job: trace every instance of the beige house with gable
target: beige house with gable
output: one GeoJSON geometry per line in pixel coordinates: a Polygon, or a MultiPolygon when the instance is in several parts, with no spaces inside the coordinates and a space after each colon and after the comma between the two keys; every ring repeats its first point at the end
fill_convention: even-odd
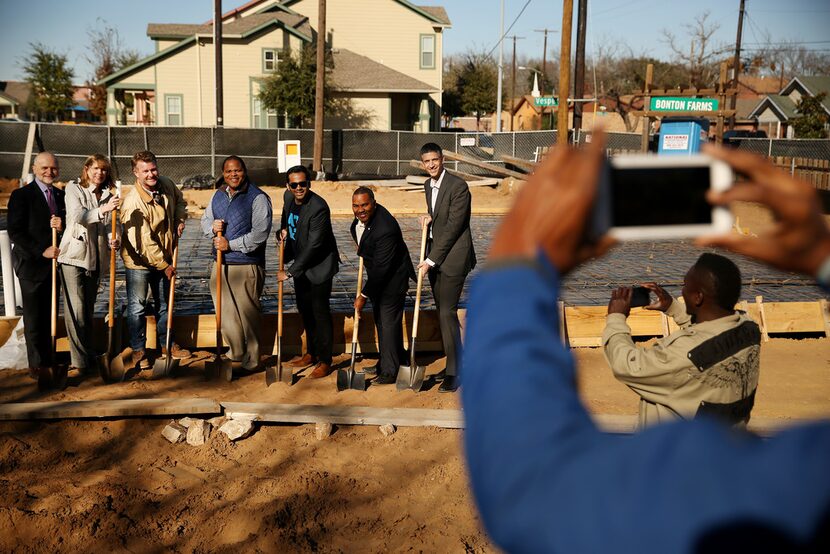
{"type": "MultiPolygon", "coordinates": [[[[348,98],[351,116],[327,117],[326,127],[429,131],[440,129],[443,30],[451,26],[445,11],[439,7],[418,6],[406,0],[327,0],[327,45],[332,51],[333,67],[331,78],[335,97],[348,98]]],[[[201,24],[148,24],[147,34],[155,42],[155,53],[124,69],[101,80],[108,92],[107,121],[111,125],[212,126],[216,124],[213,22],[201,24]]],[[[317,0],[253,0],[223,15],[223,106],[225,127],[254,128],[286,127],[287,115],[264,109],[257,95],[264,79],[276,72],[280,58],[316,40],[317,0]]]]}

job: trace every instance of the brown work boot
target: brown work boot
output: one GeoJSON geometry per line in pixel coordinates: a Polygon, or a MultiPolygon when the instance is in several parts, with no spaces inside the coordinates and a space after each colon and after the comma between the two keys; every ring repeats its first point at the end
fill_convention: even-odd
{"type": "MultiPolygon", "coordinates": [[[[171,349],[171,357],[175,359],[189,359],[192,355],[190,351],[181,347],[177,343],[173,343],[171,349]]],[[[162,347],[161,352],[161,357],[167,357],[167,351],[165,347],[162,347]]]]}
{"type": "Polygon", "coordinates": [[[144,350],[134,350],[128,359],[125,368],[130,369],[136,367],[142,370],[150,368],[150,363],[148,359],[144,350]]]}
{"type": "Polygon", "coordinates": [[[315,364],[317,362],[317,358],[307,353],[295,360],[287,363],[288,366],[294,368],[304,368],[315,364]]]}
{"type": "Polygon", "coordinates": [[[314,367],[312,371],[308,376],[309,378],[316,379],[327,377],[329,375],[334,371],[331,365],[323,362],[318,362],[314,367]]]}

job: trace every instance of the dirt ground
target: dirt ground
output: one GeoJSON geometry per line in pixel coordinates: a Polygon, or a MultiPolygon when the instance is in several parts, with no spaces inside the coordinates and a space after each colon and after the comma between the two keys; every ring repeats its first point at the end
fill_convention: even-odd
{"type": "MultiPolygon", "coordinates": [[[[160,434],[168,418],[128,419],[45,422],[0,422],[0,551],[30,552],[63,551],[164,552],[400,552],[489,552],[495,550],[483,531],[473,504],[462,459],[461,431],[430,428],[402,428],[387,438],[374,426],[340,426],[328,439],[316,440],[313,425],[259,425],[253,435],[234,444],[215,431],[206,446],[171,445],[160,434]]],[[[73,377],[67,390],[40,394],[24,371],[0,370],[0,402],[126,398],[199,397],[240,401],[389,407],[460,408],[458,395],[439,394],[433,383],[424,393],[397,393],[393,387],[371,387],[364,393],[356,391],[336,392],[334,376],[321,380],[300,379],[292,388],[276,385],[266,389],[262,373],[221,384],[203,380],[202,365],[209,353],[201,352],[182,367],[176,380],[152,381],[143,373],[124,383],[102,387],[99,380],[73,377]]],[[[830,338],[792,339],[775,338],[762,346],[761,380],[753,416],[761,418],[798,419],[830,417],[830,338]]],[[[637,414],[637,396],[612,377],[600,349],[576,349],[580,392],[588,408],[596,414],[637,414]]],[[[422,194],[378,189],[378,200],[394,211],[422,209],[422,194]]],[[[314,184],[335,210],[347,211],[354,183],[314,184]]],[[[492,210],[509,207],[510,195],[485,187],[472,190],[474,207],[492,210]]],[[[767,214],[757,206],[737,207],[739,226],[754,234],[770,221],[767,214]]],[[[211,192],[187,192],[194,208],[207,201],[211,192]]],[[[430,361],[428,376],[444,366],[441,358],[430,361]]],[[[343,354],[334,363],[349,363],[343,354]]]]}

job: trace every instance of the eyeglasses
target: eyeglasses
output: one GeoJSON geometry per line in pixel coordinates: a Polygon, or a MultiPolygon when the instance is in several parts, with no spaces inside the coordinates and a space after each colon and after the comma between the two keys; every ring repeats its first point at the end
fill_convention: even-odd
{"type": "Polygon", "coordinates": [[[292,182],[287,183],[292,190],[298,188],[298,187],[307,188],[309,187],[310,183],[308,180],[304,180],[306,181],[292,182]]]}

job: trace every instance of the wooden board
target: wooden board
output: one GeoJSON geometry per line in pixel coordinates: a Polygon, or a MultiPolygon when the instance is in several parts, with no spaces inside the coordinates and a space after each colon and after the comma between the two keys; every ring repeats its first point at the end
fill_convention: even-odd
{"type": "Polygon", "coordinates": [[[154,416],[220,415],[222,411],[220,404],[213,399],[193,398],[154,398],[146,399],[66,401],[0,404],[0,420],[28,420],[125,417],[154,416]]]}
{"type": "Polygon", "coordinates": [[[384,408],[360,406],[339,406],[230,402],[222,402],[226,415],[232,418],[251,417],[258,421],[286,423],[315,423],[319,422],[337,424],[360,425],[381,425],[389,423],[398,426],[432,426],[446,428],[460,429],[465,426],[461,410],[408,408],[384,408]]]}
{"type": "Polygon", "coordinates": [[[451,152],[445,151],[444,155],[447,159],[464,163],[484,169],[490,172],[523,180],[527,178],[526,174],[509,170],[493,164],[489,164],[471,157],[451,152]]]}
{"type": "Polygon", "coordinates": [[[820,302],[763,302],[764,318],[767,333],[803,333],[824,332],[826,328],[820,302]]]}
{"type": "Polygon", "coordinates": [[[512,165],[528,173],[532,173],[535,170],[537,163],[532,161],[523,159],[508,155],[500,154],[498,157],[508,164],[512,165]]]}

